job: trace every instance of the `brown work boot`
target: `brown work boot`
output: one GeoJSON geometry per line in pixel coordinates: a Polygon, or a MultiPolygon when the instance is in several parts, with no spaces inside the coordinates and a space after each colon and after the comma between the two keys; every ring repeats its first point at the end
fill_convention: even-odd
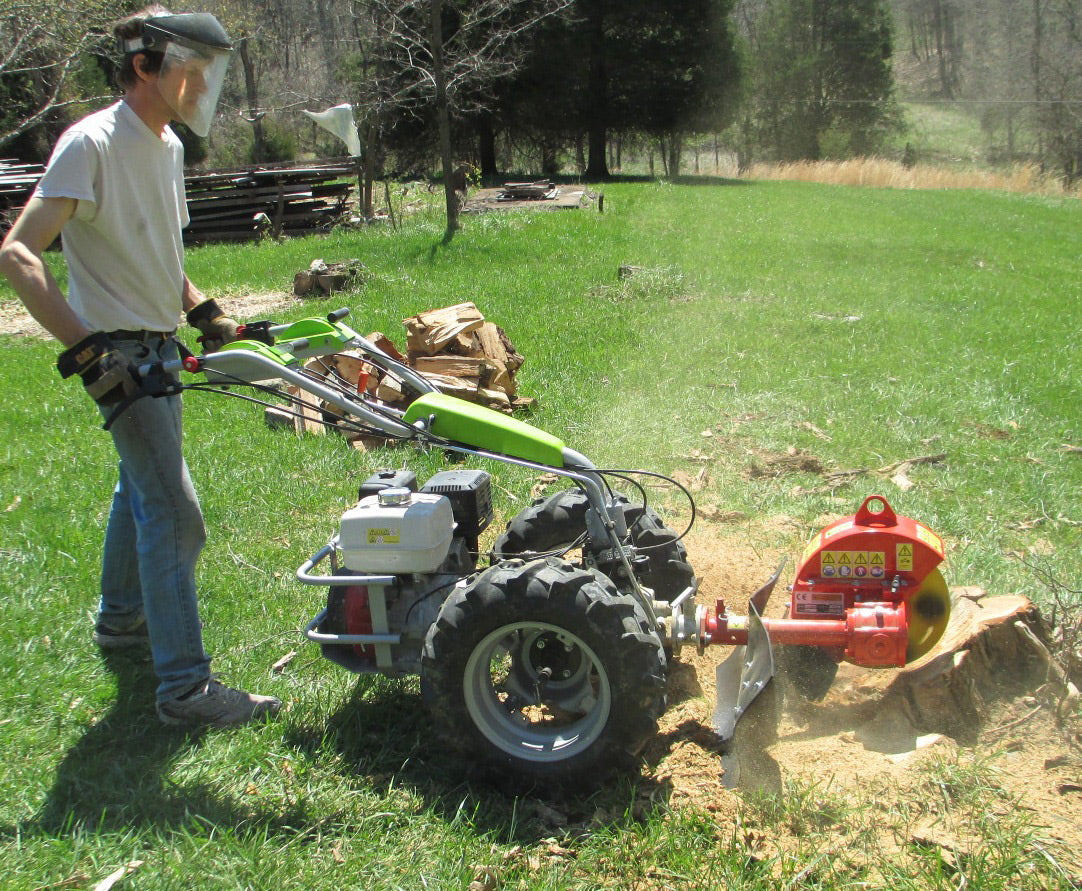
{"type": "Polygon", "coordinates": [[[221,727],[248,722],[262,717],[275,715],[281,707],[281,701],[274,697],[257,695],[233,689],[212,678],[207,683],[181,698],[158,704],[157,713],[160,720],[169,725],[191,727],[221,727]]]}

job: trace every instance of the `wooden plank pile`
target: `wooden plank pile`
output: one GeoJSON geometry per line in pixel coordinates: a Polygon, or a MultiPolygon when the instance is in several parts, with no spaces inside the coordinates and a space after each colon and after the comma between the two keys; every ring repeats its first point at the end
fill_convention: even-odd
{"type": "Polygon", "coordinates": [[[344,218],[353,184],[349,178],[356,172],[349,164],[251,169],[195,175],[186,178],[187,202],[191,222],[184,232],[185,243],[195,243],[250,240],[264,236],[301,235],[329,229],[344,218]]]}
{"type": "Polygon", "coordinates": [[[44,166],[37,164],[27,164],[11,159],[0,159],[0,239],[5,235],[33,191],[44,172],[44,166]]]}
{"type": "Polygon", "coordinates": [[[516,201],[525,200],[546,200],[555,198],[559,193],[559,189],[553,181],[537,181],[535,182],[506,182],[499,194],[499,199],[516,201]]]}
{"type": "MultiPolygon", "coordinates": [[[[191,222],[183,233],[186,244],[254,240],[263,236],[301,235],[327,230],[342,220],[346,214],[356,171],[350,163],[314,166],[272,166],[195,174],[186,177],[187,203],[191,222]]],[[[44,166],[0,159],[0,238],[13,222],[44,172],[44,166]]]]}
{"type": "MultiPolygon", "coordinates": [[[[407,333],[406,354],[402,354],[388,336],[377,331],[367,338],[385,352],[419,372],[444,393],[508,413],[529,408],[535,400],[518,396],[515,374],[524,361],[502,329],[486,319],[471,301],[424,312],[403,321],[407,333]]],[[[311,360],[306,366],[308,370],[397,409],[404,409],[415,396],[395,378],[369,363],[358,353],[350,351],[311,360]]],[[[286,389],[301,409],[292,413],[276,408],[267,408],[266,421],[272,426],[290,426],[298,432],[323,433],[329,420],[339,413],[336,409],[291,386],[286,389]]],[[[358,435],[343,427],[343,433],[359,448],[386,444],[383,439],[358,435]]]]}

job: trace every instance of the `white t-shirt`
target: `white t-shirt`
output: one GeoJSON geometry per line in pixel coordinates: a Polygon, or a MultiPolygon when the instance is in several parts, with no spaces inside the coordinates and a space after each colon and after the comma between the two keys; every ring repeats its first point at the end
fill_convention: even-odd
{"type": "Polygon", "coordinates": [[[65,224],[61,238],[69,279],[68,302],[88,327],[95,330],[140,329],[165,332],[176,328],[181,311],[184,276],[182,229],[189,221],[185,199],[182,144],[168,126],[162,135],[155,134],[123,100],[68,127],[58,142],[34,194],[38,196],[75,198],[78,202],[74,216],[65,224]]]}

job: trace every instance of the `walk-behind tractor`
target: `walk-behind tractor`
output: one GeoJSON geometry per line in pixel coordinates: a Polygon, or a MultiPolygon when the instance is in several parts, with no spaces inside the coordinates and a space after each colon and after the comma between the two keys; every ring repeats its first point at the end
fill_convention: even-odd
{"type": "Polygon", "coordinates": [[[180,369],[206,378],[183,388],[239,394],[248,387],[290,402],[283,381],[319,399],[336,412],[335,423],[395,440],[556,475],[569,486],[521,511],[483,553],[479,541],[493,519],[490,475],[461,461],[421,483],[410,470],[376,471],[364,484],[327,544],[298,569],[298,581],[326,592],[326,602],[304,631],[328,659],[356,673],[420,674],[422,694],[442,734],[472,758],[507,775],[545,784],[594,784],[614,767],[630,762],[654,732],[665,705],[667,666],[683,646],[732,645],[737,648],[719,671],[718,731],[728,739],[738,717],[773,674],[772,642],[820,647],[833,658],[865,665],[900,665],[928,651],[943,631],[950,603],[937,566],[944,556],[938,537],[917,522],[895,515],[882,496],[867,498],[856,515],[825,528],[809,545],[796,575],[788,618],[761,617],[780,571],[753,596],[747,617],[731,615],[720,600],[712,612],[696,603],[697,583],[680,536],[665,525],[647,501],[640,471],[601,469],[559,439],[517,419],[440,393],[428,380],[343,324],[347,309],[323,319],[307,319],[288,325],[250,324],[239,340],[214,353],[138,370],[156,393],[177,392],[180,369]],[[371,399],[357,383],[333,376],[331,362],[315,373],[310,360],[352,350],[418,395],[403,412],[371,399]]]}

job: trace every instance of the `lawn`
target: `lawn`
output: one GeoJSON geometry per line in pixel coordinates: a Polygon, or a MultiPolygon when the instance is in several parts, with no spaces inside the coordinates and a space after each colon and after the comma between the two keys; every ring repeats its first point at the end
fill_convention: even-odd
{"type": "MultiPolygon", "coordinates": [[[[700,505],[753,518],[784,515],[795,521],[784,546],[795,556],[824,517],[848,514],[876,490],[946,539],[948,582],[1029,596],[1061,622],[1079,622],[1082,573],[1082,389],[1080,382],[1082,206],[1077,200],[977,192],[891,191],[795,183],[708,180],[682,183],[630,182],[604,185],[604,210],[472,216],[448,246],[437,214],[416,212],[398,232],[382,227],[289,241],[191,250],[188,273],[206,292],[221,297],[289,289],[293,274],[315,260],[361,259],[370,272],[364,289],[332,299],[292,304],[276,318],[300,318],[349,304],[355,328],[405,340],[401,320],[422,310],[472,299],[526,357],[518,384],[539,402],[530,420],[606,467],[686,472],[690,456],[711,462],[700,505]],[[748,473],[758,459],[793,452],[813,456],[823,471],[774,476],[748,473]],[[900,482],[875,471],[917,457],[900,482]],[[865,470],[831,486],[830,471],[865,470]]],[[[294,569],[324,542],[372,469],[407,462],[422,475],[444,466],[439,454],[357,454],[337,437],[297,438],[264,428],[258,407],[199,393],[186,399],[187,453],[211,534],[199,576],[207,642],[224,681],[281,696],[287,709],[276,723],[191,737],[159,727],[151,706],[154,681],[145,663],[129,656],[102,658],[90,642],[102,529],[115,472],[110,444],[81,388],[56,375],[54,342],[3,335],[0,471],[0,593],[6,608],[0,628],[0,883],[6,888],[87,888],[129,862],[143,861],[119,888],[769,888],[814,877],[821,887],[955,888],[959,878],[925,855],[900,856],[885,873],[864,859],[823,871],[814,842],[823,797],[795,794],[782,803],[748,797],[735,823],[708,811],[670,807],[663,793],[644,800],[632,777],[570,802],[511,796],[475,784],[429,728],[414,680],[356,679],[325,661],[298,635],[323,596],[294,582],[294,569]],[[745,825],[796,825],[810,844],[784,857],[748,858],[745,825]],[[292,649],[298,654],[279,675],[269,667],[292,649]]],[[[989,827],[982,839],[1001,850],[980,887],[1069,887],[1053,858],[1039,856],[1037,820],[1006,841],[989,827]]],[[[526,504],[528,475],[491,466],[503,516],[526,504]]],[[[972,785],[978,806],[992,781],[975,769],[949,781],[972,785]]],[[[835,822],[864,820],[850,802],[831,811],[835,822]]]]}

